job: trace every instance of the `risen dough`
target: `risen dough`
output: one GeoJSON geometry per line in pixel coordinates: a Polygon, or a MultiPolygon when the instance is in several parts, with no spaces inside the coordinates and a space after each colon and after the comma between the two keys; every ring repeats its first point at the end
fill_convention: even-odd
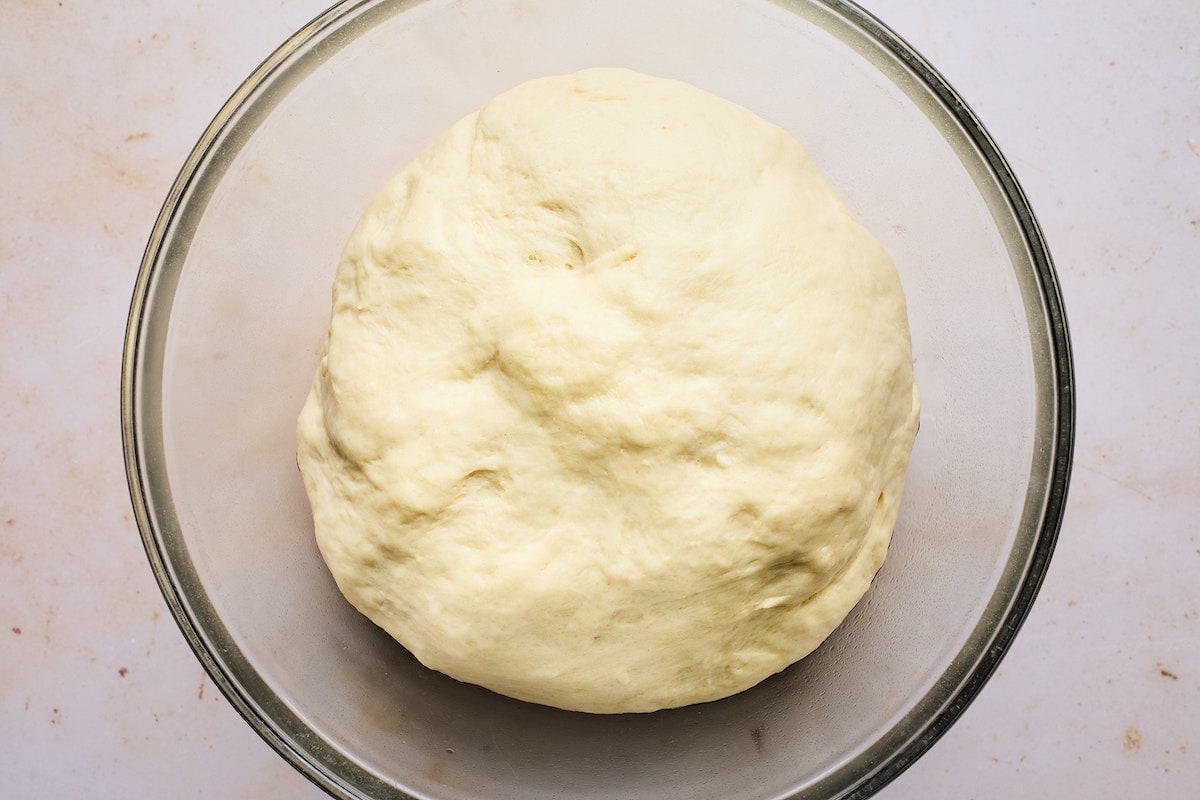
{"type": "Polygon", "coordinates": [[[299,427],[299,459],[313,509],[319,547],[345,597],[430,667],[514,697],[585,712],[637,712],[712,700],[744,690],[809,653],[836,627],[868,588],[888,546],[918,416],[905,307],[895,270],[877,242],[857,224],[792,137],[743,109],[682,83],[608,69],[532,81],[498,97],[457,124],[380,192],[354,231],[336,274],[330,331],[299,427]]]}

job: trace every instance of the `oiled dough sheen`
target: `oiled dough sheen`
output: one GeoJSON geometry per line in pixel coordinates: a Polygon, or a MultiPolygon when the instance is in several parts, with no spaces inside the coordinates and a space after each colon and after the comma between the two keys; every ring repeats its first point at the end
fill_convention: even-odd
{"type": "Polygon", "coordinates": [[[381,191],[354,231],[337,270],[329,334],[299,427],[299,458],[313,510],[319,547],[345,597],[430,667],[517,698],[588,712],[639,712],[711,700],[744,690],[809,653],[838,625],[864,592],[885,558],[918,416],[905,308],[896,272],[878,243],[857,224],[792,137],[740,107],[681,83],[606,69],[532,81],[498,97],[457,124],[381,191]]]}

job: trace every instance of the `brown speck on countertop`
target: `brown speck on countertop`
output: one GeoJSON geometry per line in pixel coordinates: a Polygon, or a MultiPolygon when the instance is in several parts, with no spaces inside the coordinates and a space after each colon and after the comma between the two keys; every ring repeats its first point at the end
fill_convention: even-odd
{"type": "Polygon", "coordinates": [[[1177,681],[1179,679],[1177,674],[1167,669],[1160,666],[1159,669],[1159,673],[1162,677],[1167,678],[1171,680],[1177,681]]]}
{"type": "Polygon", "coordinates": [[[23,630],[19,627],[15,626],[11,628],[13,634],[17,635],[21,635],[23,630]]]}
{"type": "Polygon", "coordinates": [[[126,143],[146,139],[150,136],[149,132],[143,131],[142,132],[134,133],[128,135],[123,138],[126,143]]]}
{"type": "Polygon", "coordinates": [[[43,640],[48,644],[52,641],[51,633],[50,629],[57,612],[57,607],[53,606],[48,607],[42,635],[43,640]]]}
{"type": "Polygon", "coordinates": [[[1200,149],[1195,142],[1194,143],[1189,137],[1186,141],[1187,146],[1190,151],[1200,159],[1200,149]]]}
{"type": "MultiPolygon", "coordinates": [[[[1137,486],[1127,481],[1120,479],[1101,471],[1093,469],[1085,466],[1084,469],[1106,479],[1119,486],[1143,498],[1148,501],[1153,501],[1154,498],[1137,486]]],[[[1126,585],[1129,585],[1127,580],[1126,585]]]]}
{"type": "Polygon", "coordinates": [[[1068,608],[1073,608],[1077,606],[1078,604],[1076,600],[1069,600],[1066,604],[1068,608]]]}
{"type": "Polygon", "coordinates": [[[49,722],[53,725],[57,725],[62,718],[59,708],[56,707],[52,709],[52,716],[49,722]]]}
{"type": "Polygon", "coordinates": [[[757,752],[762,753],[764,748],[764,733],[762,727],[756,727],[750,731],[750,734],[757,752]]]}
{"type": "Polygon", "coordinates": [[[117,671],[118,671],[119,676],[123,678],[127,676],[128,672],[128,668],[124,667],[120,667],[117,671]]]}
{"type": "Polygon", "coordinates": [[[1142,739],[1142,735],[1140,730],[1135,726],[1129,726],[1124,733],[1124,749],[1128,752],[1136,752],[1141,749],[1142,739]]]}
{"type": "Polygon", "coordinates": [[[207,674],[206,672],[202,672],[198,688],[197,697],[198,700],[202,700],[204,696],[206,678],[207,674]]]}

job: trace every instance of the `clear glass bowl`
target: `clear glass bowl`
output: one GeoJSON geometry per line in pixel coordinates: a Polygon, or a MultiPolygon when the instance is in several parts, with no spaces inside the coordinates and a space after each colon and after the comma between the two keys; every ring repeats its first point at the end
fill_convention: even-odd
{"type": "Polygon", "coordinates": [[[378,0],[343,3],[312,22],[263,63],[222,109],[185,164],[154,228],[133,297],[123,367],[122,414],[129,485],[149,559],[178,623],[219,687],[258,732],[301,771],[335,796],[350,798],[843,798],[867,796],[898,774],[949,726],[993,671],[1031,605],[1047,566],[1062,514],[1072,451],[1073,406],[1070,349],[1057,283],[1042,236],[1013,174],[978,121],[930,65],[875,19],[841,0],[665,0],[597,3],[590,0],[378,0]],[[682,79],[746,106],[795,134],[852,208],[893,254],[907,292],[923,416],[890,556],[866,598],[817,653],[743,694],[714,703],[644,715],[592,716],[521,703],[428,671],[342,599],[318,555],[294,454],[294,428],[327,323],[333,269],[354,222],[383,182],[461,116],[524,79],[605,64],[682,79]]]}

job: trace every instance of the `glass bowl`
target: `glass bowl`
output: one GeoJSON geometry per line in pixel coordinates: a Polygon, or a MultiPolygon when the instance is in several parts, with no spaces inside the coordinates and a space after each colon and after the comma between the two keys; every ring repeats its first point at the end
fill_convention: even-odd
{"type": "Polygon", "coordinates": [[[314,20],[266,60],[221,110],[185,163],[153,230],[132,301],[122,376],[122,419],[129,486],[148,557],[179,625],[217,685],[259,734],[315,783],[342,798],[833,798],[866,797],[898,774],[946,730],[994,670],[1034,599],[1051,554],[1063,509],[1074,437],[1070,346],[1059,291],[1044,240],[1013,174],[976,118],[929,64],[866,12],[841,0],[666,0],[596,3],[589,0],[370,0],[343,3],[314,20]],[[737,102],[791,131],[895,261],[906,291],[923,414],[890,556],[868,594],[818,652],[750,690],[723,701],[642,715],[592,716],[518,702],[428,671],[344,601],[318,555],[295,454],[294,430],[326,328],[334,266],[354,222],[381,185],[453,122],[519,81],[594,66],[621,66],[686,81],[737,102]]]}

